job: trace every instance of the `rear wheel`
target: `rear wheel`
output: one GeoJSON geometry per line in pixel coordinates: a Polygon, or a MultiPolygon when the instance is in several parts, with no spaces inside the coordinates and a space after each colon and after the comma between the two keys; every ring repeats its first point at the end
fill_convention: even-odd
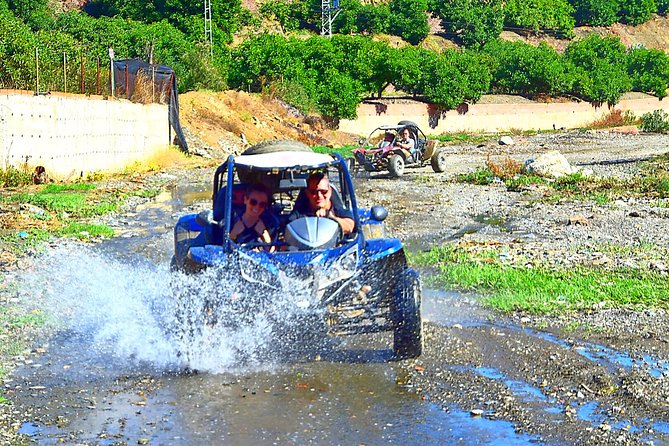
{"type": "Polygon", "coordinates": [[[393,319],[395,323],[394,334],[394,352],[397,359],[415,358],[421,356],[423,347],[421,309],[421,295],[422,293],[420,279],[418,274],[414,269],[409,269],[404,272],[398,281],[398,285],[395,296],[394,315],[393,319]]]}
{"type": "Polygon", "coordinates": [[[388,170],[391,176],[396,178],[403,176],[405,164],[402,156],[398,154],[394,154],[389,158],[388,165],[388,170]]]}
{"type": "Polygon", "coordinates": [[[445,171],[447,162],[446,157],[446,153],[438,148],[431,158],[431,165],[434,172],[440,173],[445,171]]]}

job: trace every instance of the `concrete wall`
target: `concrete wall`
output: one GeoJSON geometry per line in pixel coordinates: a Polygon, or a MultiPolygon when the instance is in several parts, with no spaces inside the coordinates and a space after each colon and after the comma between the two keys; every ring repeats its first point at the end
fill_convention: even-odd
{"type": "MultiPolygon", "coordinates": [[[[551,103],[540,103],[528,102],[512,104],[503,104],[481,103],[461,106],[458,110],[441,111],[433,105],[409,100],[382,99],[366,101],[358,106],[358,120],[340,120],[339,129],[346,132],[367,136],[372,130],[381,125],[396,124],[401,120],[412,120],[426,133],[435,135],[452,132],[503,132],[511,130],[545,130],[557,128],[577,128],[586,126],[609,114],[612,110],[606,105],[596,107],[587,102],[551,103]]],[[[645,113],[658,109],[663,109],[669,113],[669,97],[663,101],[654,98],[622,100],[614,107],[622,111],[631,110],[638,118],[645,113]]]]}
{"type": "Polygon", "coordinates": [[[105,100],[101,97],[88,97],[80,95],[55,94],[35,96],[30,92],[0,90],[0,160],[3,169],[6,165],[21,166],[26,162],[32,167],[42,164],[51,177],[62,178],[83,175],[93,172],[118,170],[134,162],[149,158],[153,153],[168,146],[170,134],[167,105],[154,104],[142,105],[123,100],[105,100]]]}

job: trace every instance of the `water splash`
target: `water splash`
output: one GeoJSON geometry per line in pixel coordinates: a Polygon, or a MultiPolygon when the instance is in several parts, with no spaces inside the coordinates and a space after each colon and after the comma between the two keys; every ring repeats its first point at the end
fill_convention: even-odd
{"type": "Polygon", "coordinates": [[[84,347],[106,352],[111,351],[117,360],[151,364],[157,368],[171,370],[182,366],[215,373],[251,367],[255,368],[271,366],[279,356],[279,345],[294,345],[307,331],[303,321],[319,319],[316,307],[295,304],[310,298],[310,292],[299,279],[284,277],[276,290],[245,288],[237,272],[221,268],[212,268],[196,276],[170,272],[166,264],[156,265],[149,262],[121,260],[83,246],[62,246],[42,255],[18,280],[21,300],[43,311],[57,329],[74,331],[84,336],[92,345],[84,347]]]}

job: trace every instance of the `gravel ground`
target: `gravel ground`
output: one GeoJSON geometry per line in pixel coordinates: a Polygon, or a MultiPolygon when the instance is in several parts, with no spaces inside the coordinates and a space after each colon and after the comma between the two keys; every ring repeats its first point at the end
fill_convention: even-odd
{"type": "MultiPolygon", "coordinates": [[[[669,315],[665,310],[637,311],[599,307],[583,313],[555,318],[520,315],[505,316],[493,314],[479,307],[476,298],[460,297],[442,302],[453,314],[449,323],[426,323],[425,353],[418,361],[406,363],[414,390],[428,400],[443,405],[445,410],[455,404],[471,411],[472,415],[512,421],[518,431],[531,434],[546,444],[669,444],[669,351],[669,315]]],[[[496,243],[510,262],[539,263],[567,266],[576,264],[649,268],[665,272],[669,245],[669,203],[662,200],[621,197],[603,206],[592,201],[562,201],[555,203],[541,202],[542,189],[511,193],[500,185],[476,186],[451,182],[453,175],[484,166],[487,159],[500,161],[508,157],[522,162],[550,150],[560,150],[574,166],[588,168],[601,177],[631,178],[639,175],[640,164],[651,156],[667,152],[669,135],[625,135],[602,132],[571,132],[518,139],[514,145],[503,146],[493,142],[478,146],[448,146],[449,162],[447,172],[435,175],[428,168],[410,170],[400,180],[362,174],[358,180],[358,197],[362,205],[381,204],[389,208],[388,228],[414,250],[449,241],[473,246],[496,243]]],[[[22,416],[7,405],[0,407],[0,444],[18,444],[15,432],[22,416]]],[[[152,180],[179,184],[211,177],[211,169],[172,171],[152,180]]],[[[24,360],[18,357],[3,360],[9,367],[24,360]]]]}
{"type": "MultiPolygon", "coordinates": [[[[519,314],[507,316],[489,314],[472,324],[462,322],[464,315],[478,313],[476,299],[445,302],[458,313],[450,324],[426,326],[426,351],[413,370],[414,386],[426,398],[444,405],[455,404],[471,409],[473,415],[512,420],[520,431],[533,434],[549,444],[669,444],[669,432],[657,429],[669,420],[669,314],[664,310],[607,309],[606,303],[583,313],[553,318],[519,314]],[[508,382],[529,384],[541,397],[529,398],[508,382]]],[[[639,178],[642,162],[655,155],[667,153],[669,137],[661,135],[624,135],[602,132],[576,132],[529,137],[507,147],[492,143],[476,147],[449,147],[449,171],[438,175],[426,169],[412,172],[398,181],[375,176],[361,184],[377,203],[390,208],[389,225],[396,235],[418,250],[446,240],[474,248],[495,243],[509,263],[538,263],[564,267],[588,265],[653,269],[666,274],[669,248],[669,223],[666,200],[622,197],[603,205],[590,201],[560,201],[552,204],[541,200],[543,189],[509,193],[503,185],[477,186],[450,182],[453,175],[484,166],[487,159],[498,162],[508,157],[522,162],[550,150],[559,150],[573,166],[591,169],[597,177],[639,178]]]]}

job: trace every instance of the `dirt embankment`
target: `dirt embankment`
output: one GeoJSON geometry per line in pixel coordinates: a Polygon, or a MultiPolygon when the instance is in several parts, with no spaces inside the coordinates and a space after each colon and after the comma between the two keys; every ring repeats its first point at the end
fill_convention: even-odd
{"type": "Polygon", "coordinates": [[[277,100],[264,96],[254,95],[243,92],[229,90],[222,92],[190,92],[180,95],[180,121],[185,130],[190,150],[196,153],[205,152],[214,157],[219,157],[231,153],[238,153],[249,145],[270,139],[293,139],[312,145],[332,145],[351,144],[356,140],[356,136],[329,129],[322,118],[314,116],[304,116],[295,109],[277,100]]]}

